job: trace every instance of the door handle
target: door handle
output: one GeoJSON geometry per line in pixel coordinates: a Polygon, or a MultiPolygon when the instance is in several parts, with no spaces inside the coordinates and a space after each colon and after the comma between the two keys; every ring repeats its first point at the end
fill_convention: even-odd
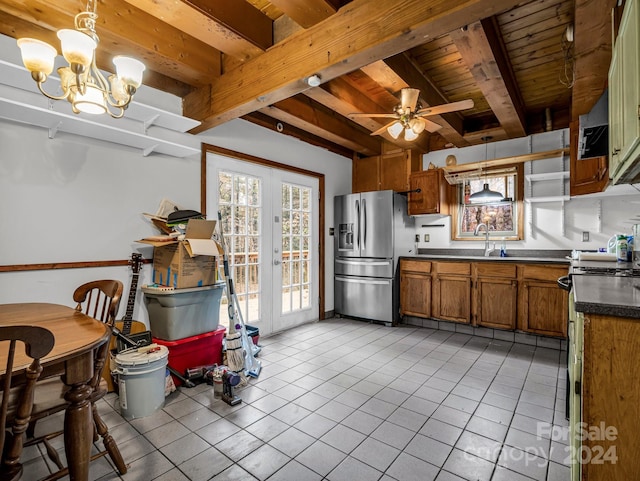
{"type": "Polygon", "coordinates": [[[276,265],[280,265],[281,263],[281,261],[277,259],[274,259],[273,264],[276,265]]]}

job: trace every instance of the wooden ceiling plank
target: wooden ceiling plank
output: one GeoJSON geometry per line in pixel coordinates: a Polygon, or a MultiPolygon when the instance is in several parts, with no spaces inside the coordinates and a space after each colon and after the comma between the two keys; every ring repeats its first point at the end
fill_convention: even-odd
{"type": "Polygon", "coordinates": [[[576,0],[575,5],[574,37],[575,81],[572,90],[572,101],[571,116],[572,120],[578,120],[579,116],[589,112],[605,90],[608,80],[608,72],[611,59],[612,49],[611,11],[616,4],[616,0],[604,0],[600,1],[586,0],[576,0]]]}
{"type": "Polygon", "coordinates": [[[506,10],[516,5],[519,0],[501,0],[489,2],[481,0],[468,0],[451,10],[450,0],[404,0],[400,9],[397,0],[354,0],[326,20],[306,30],[299,31],[264,53],[213,81],[210,88],[201,89],[186,96],[184,100],[184,114],[203,123],[195,131],[202,131],[289,97],[306,89],[305,77],[317,73],[326,81],[362,67],[378,59],[386,58],[423,43],[426,39],[444,34],[471,22],[506,10]],[[378,25],[386,25],[383,32],[378,25]]]}
{"type": "Polygon", "coordinates": [[[273,21],[259,10],[250,4],[244,1],[229,2],[228,0],[181,0],[186,4],[191,6],[215,22],[219,23],[263,50],[267,49],[273,45],[273,21]]]}
{"type": "Polygon", "coordinates": [[[215,19],[203,14],[201,10],[181,1],[169,0],[123,0],[139,9],[169,24],[206,44],[224,53],[245,61],[258,56],[265,50],[251,42],[215,19]]]}
{"type": "Polygon", "coordinates": [[[468,25],[467,30],[459,29],[450,34],[479,87],[499,121],[501,125],[510,137],[521,137],[526,135],[526,119],[524,105],[508,59],[504,51],[503,45],[494,19],[488,19],[468,25]]]}
{"type": "Polygon", "coordinates": [[[331,1],[325,0],[270,0],[274,5],[302,27],[307,29],[328,18],[336,12],[338,8],[331,1]]]}

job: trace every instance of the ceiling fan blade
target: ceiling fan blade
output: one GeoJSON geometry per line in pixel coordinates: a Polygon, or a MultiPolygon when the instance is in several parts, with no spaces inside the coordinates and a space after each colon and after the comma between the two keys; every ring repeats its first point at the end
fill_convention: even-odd
{"type": "Polygon", "coordinates": [[[379,113],[381,114],[375,113],[370,114],[364,113],[351,113],[347,115],[350,118],[362,117],[379,118],[396,118],[400,117],[397,114],[393,113],[379,113]]]}
{"type": "Polygon", "coordinates": [[[387,128],[396,122],[396,120],[393,121],[388,123],[379,129],[375,131],[371,132],[370,136],[371,135],[379,135],[385,132],[387,128]]]}
{"type": "Polygon", "coordinates": [[[413,88],[403,88],[401,91],[401,107],[404,113],[408,110],[415,112],[416,107],[418,100],[420,90],[413,88]]]}
{"type": "Polygon", "coordinates": [[[473,108],[474,104],[473,99],[469,99],[461,101],[455,102],[432,107],[427,107],[420,110],[415,114],[422,117],[432,115],[438,115],[444,113],[453,112],[473,108]]]}
{"type": "Polygon", "coordinates": [[[426,125],[425,126],[425,130],[426,130],[431,133],[435,132],[441,129],[443,127],[442,126],[428,119],[422,118],[426,125]]]}

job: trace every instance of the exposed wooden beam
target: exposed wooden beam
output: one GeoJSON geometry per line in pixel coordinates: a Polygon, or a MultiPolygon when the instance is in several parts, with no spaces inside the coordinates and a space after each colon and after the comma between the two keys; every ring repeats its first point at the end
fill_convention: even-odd
{"type": "Polygon", "coordinates": [[[521,97],[495,18],[495,17],[469,24],[466,28],[453,30],[450,35],[463,60],[469,69],[477,84],[506,133],[512,138],[525,136],[526,132],[524,103],[521,97]]]}
{"type": "Polygon", "coordinates": [[[469,23],[506,10],[517,4],[520,0],[463,0],[452,9],[450,0],[375,0],[354,0],[326,20],[306,30],[299,31],[266,52],[214,80],[209,88],[202,88],[184,98],[184,114],[203,122],[196,132],[200,132],[301,92],[308,87],[303,79],[313,74],[320,74],[325,82],[375,61],[394,55],[469,23]]]}
{"type": "Polygon", "coordinates": [[[304,95],[299,95],[283,100],[261,110],[261,112],[272,117],[288,123],[320,137],[325,138],[330,141],[366,155],[375,155],[380,153],[380,140],[361,130],[357,129],[355,125],[348,123],[333,112],[304,95]]]}
{"type": "MultiPolygon", "coordinates": [[[[226,3],[222,0],[207,2],[195,0],[189,3],[181,1],[169,0],[126,0],[126,2],[155,17],[198,39],[202,42],[227,54],[242,60],[247,60],[258,56],[265,50],[258,39],[264,38],[265,34],[254,34],[250,31],[242,29],[236,20],[244,15],[257,18],[264,17],[260,11],[243,1],[233,3],[233,9],[239,9],[237,13],[233,15],[225,13],[226,9],[220,6],[226,3]],[[231,28],[227,23],[234,22],[234,16],[236,24],[231,28]],[[218,13],[223,18],[218,18],[218,13]]],[[[264,22],[256,22],[256,31],[259,31],[264,22]]]]}
{"type": "MultiPolygon", "coordinates": [[[[148,69],[159,72],[171,71],[174,78],[182,82],[199,86],[208,85],[213,77],[218,76],[220,72],[220,52],[168,24],[164,24],[159,28],[155,19],[122,0],[111,0],[99,5],[96,30],[100,40],[97,57],[98,67],[113,73],[112,57],[119,54],[129,55],[143,61],[148,69]]],[[[37,24],[43,31],[51,32],[46,38],[40,37],[55,46],[60,44],[54,32],[62,28],[74,28],[74,15],[82,10],[83,5],[75,0],[59,0],[52,2],[37,0],[29,1],[27,10],[21,0],[3,0],[0,4],[0,12],[8,18],[14,18],[17,25],[12,31],[2,33],[12,36],[27,34],[33,36],[27,29],[29,23],[37,24]]]]}
{"type": "Polygon", "coordinates": [[[287,123],[271,117],[260,112],[253,112],[242,117],[243,119],[266,128],[279,133],[297,138],[302,141],[325,149],[332,152],[345,157],[350,160],[353,154],[352,150],[331,142],[324,138],[313,135],[306,131],[298,128],[287,123]]]}
{"type": "Polygon", "coordinates": [[[588,113],[600,97],[607,86],[608,78],[608,71],[611,59],[612,47],[611,12],[616,4],[616,0],[575,0],[574,37],[574,53],[573,51],[575,80],[572,90],[572,120],[577,120],[580,115],[588,113]]]}
{"type": "Polygon", "coordinates": [[[333,15],[337,10],[337,6],[328,0],[269,0],[289,17],[304,28],[310,27],[333,15]]]}
{"type": "MultiPolygon", "coordinates": [[[[410,59],[406,53],[402,53],[388,58],[381,62],[388,66],[408,86],[420,89],[422,98],[427,104],[427,106],[434,106],[449,103],[448,99],[444,95],[422,72],[414,62],[410,59]]],[[[441,135],[446,141],[451,143],[457,147],[463,147],[469,145],[462,135],[464,135],[463,118],[460,113],[455,112],[446,114],[428,117],[429,119],[442,126],[442,129],[438,130],[437,134],[441,135]]]]}

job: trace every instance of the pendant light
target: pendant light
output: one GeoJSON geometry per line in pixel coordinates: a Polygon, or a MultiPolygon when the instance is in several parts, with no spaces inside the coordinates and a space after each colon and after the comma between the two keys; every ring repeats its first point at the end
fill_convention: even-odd
{"type": "MultiPolygon", "coordinates": [[[[490,190],[489,185],[485,180],[482,190],[474,193],[469,196],[469,202],[474,204],[483,203],[498,202],[503,200],[504,196],[499,192],[490,190]]],[[[488,142],[493,137],[487,136],[481,138],[485,143],[485,161],[488,160],[488,142]]]]}

